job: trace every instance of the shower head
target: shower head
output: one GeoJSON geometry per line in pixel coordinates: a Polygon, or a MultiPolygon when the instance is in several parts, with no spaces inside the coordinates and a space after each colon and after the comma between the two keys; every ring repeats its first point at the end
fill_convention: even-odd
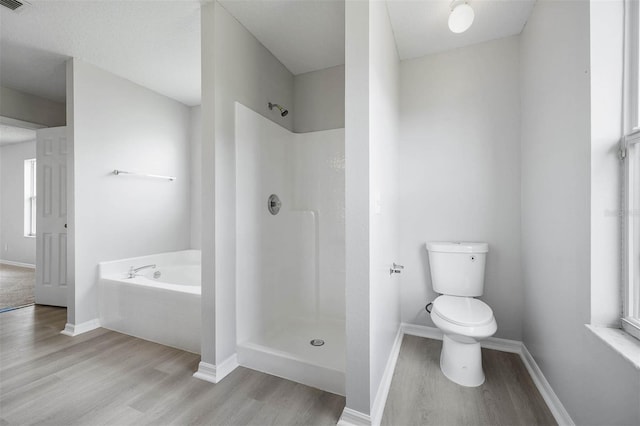
{"type": "Polygon", "coordinates": [[[288,112],[288,110],[283,107],[283,106],[269,102],[268,105],[268,106],[271,111],[274,107],[277,108],[280,112],[282,117],[283,117],[287,116],[288,112]]]}

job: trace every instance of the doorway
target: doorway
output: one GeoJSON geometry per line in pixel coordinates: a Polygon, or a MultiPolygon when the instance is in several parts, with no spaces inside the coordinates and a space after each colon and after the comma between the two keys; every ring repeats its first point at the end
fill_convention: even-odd
{"type": "Polygon", "coordinates": [[[0,116],[0,312],[30,305],[35,302],[36,226],[35,216],[37,199],[36,192],[36,130],[42,126],[0,116]]]}

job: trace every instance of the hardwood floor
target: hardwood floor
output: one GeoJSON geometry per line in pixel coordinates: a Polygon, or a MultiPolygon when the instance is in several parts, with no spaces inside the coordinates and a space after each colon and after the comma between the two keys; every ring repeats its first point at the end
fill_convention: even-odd
{"type": "Polygon", "coordinates": [[[345,404],[344,398],[276,377],[240,367],[218,384],[211,384],[191,377],[199,361],[198,355],[160,345],[103,329],[98,329],[72,338],[58,334],[66,322],[66,309],[36,306],[0,313],[0,425],[46,424],[51,425],[182,425],[186,424],[229,425],[275,425],[304,424],[335,425],[345,404]]]}
{"type": "MultiPolygon", "coordinates": [[[[345,404],[344,398],[283,379],[240,367],[216,385],[192,377],[200,356],[103,329],[98,329],[72,338],[59,334],[66,321],[66,309],[36,306],[0,313],[0,426],[33,424],[62,425],[335,425],[345,404]]],[[[383,418],[381,424],[399,426],[426,425],[515,425],[556,424],[519,358],[514,354],[482,350],[487,382],[479,388],[465,388],[449,382],[440,372],[438,363],[441,342],[405,335],[383,418]]]]}
{"type": "Polygon", "coordinates": [[[556,425],[555,420],[534,384],[519,356],[515,354],[486,349],[482,349],[483,363],[486,379],[485,383],[479,387],[471,388],[460,386],[448,380],[442,373],[439,367],[439,358],[442,345],[441,341],[405,335],[394,374],[381,425],[556,425]]]}

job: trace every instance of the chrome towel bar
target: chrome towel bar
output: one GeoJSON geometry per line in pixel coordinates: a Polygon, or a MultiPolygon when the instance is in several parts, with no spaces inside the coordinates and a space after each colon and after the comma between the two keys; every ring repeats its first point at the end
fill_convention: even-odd
{"type": "Polygon", "coordinates": [[[153,178],[166,179],[170,181],[172,181],[176,180],[176,177],[172,176],[168,176],[151,174],[147,174],[127,171],[115,169],[113,172],[114,175],[119,175],[124,174],[136,176],[149,177],[153,178]]]}

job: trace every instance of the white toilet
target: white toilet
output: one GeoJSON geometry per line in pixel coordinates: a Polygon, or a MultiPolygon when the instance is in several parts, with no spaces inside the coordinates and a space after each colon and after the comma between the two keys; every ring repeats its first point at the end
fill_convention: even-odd
{"type": "Polygon", "coordinates": [[[479,340],[485,339],[493,335],[498,327],[491,308],[483,302],[474,298],[483,294],[486,257],[488,250],[488,243],[462,242],[426,242],[434,291],[441,294],[433,303],[431,317],[434,323],[444,333],[440,364],[443,374],[452,381],[464,386],[473,387],[481,385],[485,380],[482,364],[481,351],[479,340]]]}

